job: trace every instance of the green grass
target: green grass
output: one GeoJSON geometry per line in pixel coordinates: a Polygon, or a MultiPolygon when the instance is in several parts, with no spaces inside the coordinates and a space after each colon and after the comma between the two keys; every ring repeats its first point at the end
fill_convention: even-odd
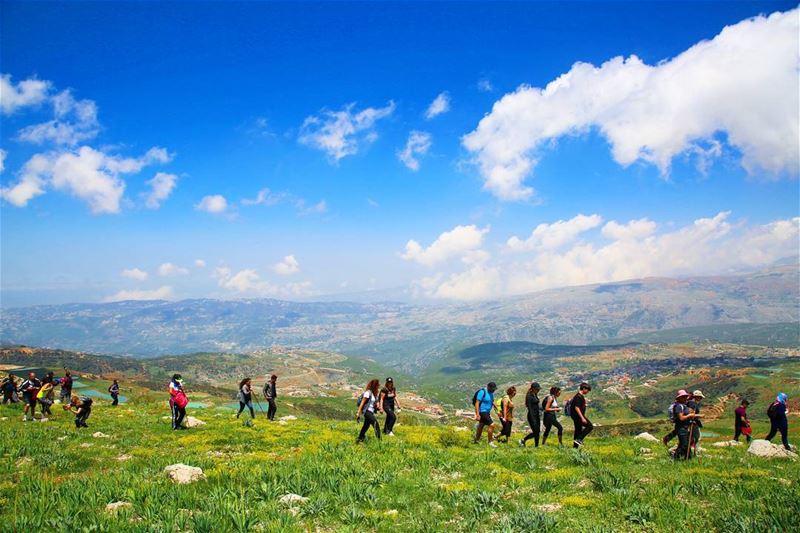
{"type": "MultiPolygon", "coordinates": [[[[302,418],[282,425],[259,418],[253,427],[245,427],[227,409],[211,408],[189,411],[208,423],[204,427],[177,433],[170,431],[163,394],[130,391],[131,403],[112,409],[105,400],[96,402],[89,429],[75,430],[70,414],[54,409],[55,417],[46,423],[21,423],[18,406],[0,408],[0,456],[0,522],[4,530],[105,531],[468,531],[505,532],[528,531],[800,531],[800,469],[795,461],[758,459],[744,452],[746,447],[717,449],[706,444],[707,453],[696,461],[673,464],[660,444],[643,444],[628,437],[588,437],[585,450],[504,446],[496,450],[470,444],[470,433],[447,426],[417,426],[415,419],[401,419],[396,438],[356,445],[357,422],[350,420],[325,420],[309,414],[311,402],[290,411],[302,418]],[[208,479],[189,485],[173,485],[163,474],[164,467],[177,462],[202,467],[208,479]],[[297,493],[311,499],[293,514],[277,501],[284,493],[297,493]],[[104,511],[106,504],[121,500],[133,504],[114,515],[104,511]],[[92,438],[94,431],[106,432],[111,438],[92,438]],[[652,448],[653,454],[639,453],[643,445],[652,448]]],[[[729,439],[726,421],[709,428],[729,439]]],[[[320,406],[318,415],[336,407],[330,403],[320,406]]]]}

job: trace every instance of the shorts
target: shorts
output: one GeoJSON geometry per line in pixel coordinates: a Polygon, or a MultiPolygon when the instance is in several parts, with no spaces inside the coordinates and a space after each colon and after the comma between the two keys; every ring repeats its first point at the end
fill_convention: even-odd
{"type": "Polygon", "coordinates": [[[23,396],[23,402],[31,406],[35,407],[37,403],[37,400],[36,395],[29,393],[24,393],[23,396]]]}
{"type": "Polygon", "coordinates": [[[494,423],[491,417],[489,412],[481,412],[479,415],[480,418],[479,423],[485,426],[491,425],[494,423]]]}

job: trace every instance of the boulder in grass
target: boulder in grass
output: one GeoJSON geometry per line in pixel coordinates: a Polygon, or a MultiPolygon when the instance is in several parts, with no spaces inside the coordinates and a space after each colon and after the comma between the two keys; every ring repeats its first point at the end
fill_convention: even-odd
{"type": "Polygon", "coordinates": [[[110,438],[110,435],[108,435],[98,431],[92,434],[92,437],[97,438],[110,438]]]}
{"type": "Polygon", "coordinates": [[[185,426],[189,428],[193,428],[200,427],[205,425],[207,424],[203,421],[192,416],[187,416],[185,420],[185,426]]]}
{"type": "Polygon", "coordinates": [[[185,484],[194,482],[206,478],[201,468],[180,464],[168,465],[164,470],[165,472],[172,481],[179,484],[185,484]]]}
{"type": "Polygon", "coordinates": [[[774,444],[766,440],[760,439],[756,439],[751,442],[747,452],[760,457],[773,458],[786,458],[795,459],[798,457],[797,453],[787,450],[782,446],[774,444]]]}
{"type": "Polygon", "coordinates": [[[731,440],[727,441],[723,441],[714,443],[713,446],[718,447],[732,447],[739,446],[741,443],[738,441],[734,440],[731,440]]]}
{"type": "Polygon", "coordinates": [[[290,421],[297,420],[297,417],[292,415],[288,415],[279,418],[279,421],[290,421]]]}
{"type": "Polygon", "coordinates": [[[105,509],[107,512],[114,513],[118,512],[121,509],[128,508],[132,508],[132,503],[123,501],[118,501],[107,504],[105,509]]]}
{"type": "Polygon", "coordinates": [[[279,499],[280,503],[287,506],[292,507],[306,503],[308,500],[308,498],[295,494],[291,493],[283,496],[279,499]]]}
{"type": "Polygon", "coordinates": [[[635,436],[634,439],[643,440],[650,442],[658,442],[661,440],[646,431],[635,436]]]}

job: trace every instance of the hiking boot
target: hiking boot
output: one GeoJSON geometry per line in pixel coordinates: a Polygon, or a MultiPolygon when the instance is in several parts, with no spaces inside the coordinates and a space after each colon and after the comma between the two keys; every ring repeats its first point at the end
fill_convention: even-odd
{"type": "Polygon", "coordinates": [[[665,447],[669,447],[669,441],[667,440],[667,436],[664,436],[661,440],[665,447]]]}
{"type": "Polygon", "coordinates": [[[495,448],[499,448],[498,447],[496,443],[492,441],[493,442],[489,442],[489,447],[495,448]]]}
{"type": "Polygon", "coordinates": [[[583,444],[581,441],[575,440],[573,442],[573,447],[575,448],[579,448],[583,446],[583,444]]]}
{"type": "Polygon", "coordinates": [[[521,439],[519,441],[519,447],[524,448],[526,447],[525,441],[521,439]]]}

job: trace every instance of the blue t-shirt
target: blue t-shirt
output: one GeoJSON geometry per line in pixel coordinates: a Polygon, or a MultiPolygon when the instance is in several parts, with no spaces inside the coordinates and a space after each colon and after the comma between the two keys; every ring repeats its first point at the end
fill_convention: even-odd
{"type": "Polygon", "coordinates": [[[480,402],[479,409],[479,413],[491,412],[494,402],[494,395],[484,388],[479,391],[476,399],[480,402]]]}

